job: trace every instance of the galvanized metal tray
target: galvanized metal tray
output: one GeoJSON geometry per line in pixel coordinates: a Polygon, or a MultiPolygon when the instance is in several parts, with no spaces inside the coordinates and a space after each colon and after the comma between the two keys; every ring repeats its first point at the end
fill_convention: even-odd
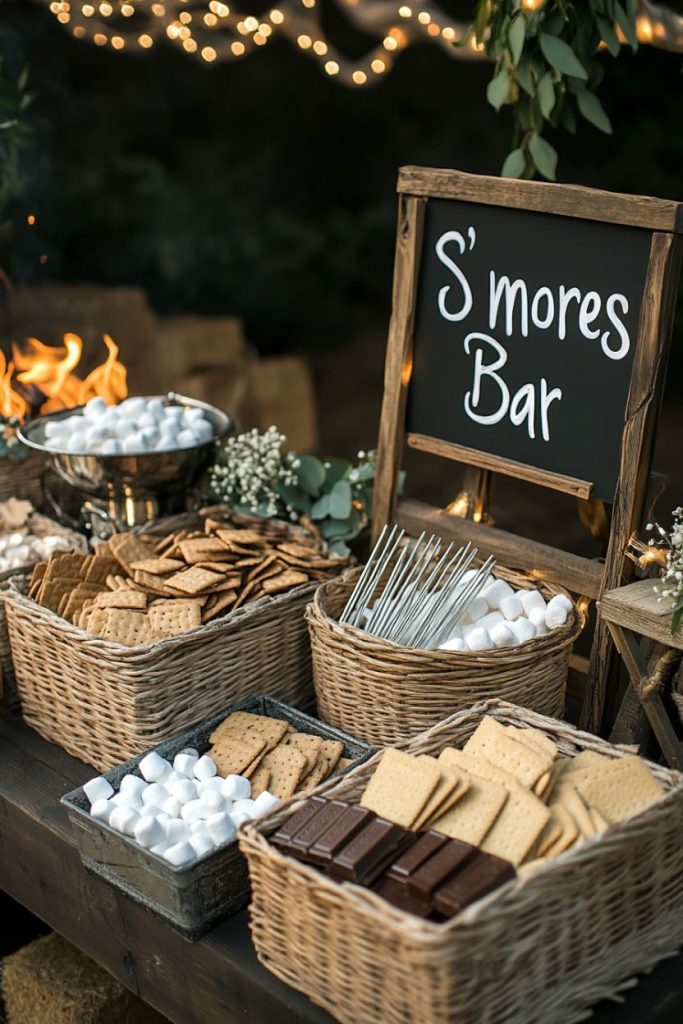
{"type": "MultiPolygon", "coordinates": [[[[60,798],[70,818],[83,864],[88,870],[149,910],[188,940],[195,940],[221,919],[236,913],[248,904],[250,894],[247,864],[235,841],[210,852],[188,865],[178,868],[138,845],[135,840],[116,831],[107,824],[90,816],[89,802],[82,787],[60,798]]],[[[190,745],[203,754],[210,747],[209,736],[221,721],[233,711],[241,710],[285,720],[299,731],[341,741],[344,745],[343,757],[353,759],[354,766],[370,757],[374,748],[342,731],[303,712],[266,696],[244,698],[216,716],[153,748],[171,762],[177,752],[190,745]]],[[[117,791],[121,780],[128,773],[135,774],[144,753],[104,775],[117,791]]]]}

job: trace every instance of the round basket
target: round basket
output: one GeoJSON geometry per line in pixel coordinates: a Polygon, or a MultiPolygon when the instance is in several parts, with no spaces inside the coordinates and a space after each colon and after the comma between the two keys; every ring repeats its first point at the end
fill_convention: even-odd
{"type": "MultiPolygon", "coordinates": [[[[552,717],[563,716],[568,663],[573,645],[583,627],[585,619],[576,607],[565,625],[541,637],[512,648],[483,652],[428,651],[403,647],[337,621],[362,569],[357,567],[320,586],[306,612],[311,642],[313,675],[319,715],[324,720],[375,745],[386,745],[407,740],[458,710],[490,698],[504,700],[552,717]]],[[[518,589],[538,588],[547,600],[564,590],[498,566],[495,574],[518,589]]]]}

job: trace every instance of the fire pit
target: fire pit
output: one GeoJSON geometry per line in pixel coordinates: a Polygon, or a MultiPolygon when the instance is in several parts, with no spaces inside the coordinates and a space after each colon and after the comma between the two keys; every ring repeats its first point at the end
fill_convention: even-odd
{"type": "Polygon", "coordinates": [[[210,459],[214,442],[234,431],[236,424],[230,415],[206,403],[169,392],[166,396],[156,396],[167,406],[173,405],[202,411],[213,427],[213,437],[192,447],[132,454],[103,455],[74,453],[59,448],[54,439],[45,437],[47,423],[68,418],[81,411],[82,407],[73,408],[38,417],[24,424],[17,433],[23,443],[45,455],[55,473],[84,499],[81,511],[84,520],[97,536],[103,537],[115,530],[128,529],[175,509],[184,492],[196,482],[210,459]]]}

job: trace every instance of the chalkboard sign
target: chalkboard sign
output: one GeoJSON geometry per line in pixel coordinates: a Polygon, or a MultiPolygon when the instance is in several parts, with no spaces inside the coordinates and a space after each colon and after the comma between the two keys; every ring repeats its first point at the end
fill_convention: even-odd
{"type": "MultiPolygon", "coordinates": [[[[373,535],[392,519],[414,535],[424,529],[460,544],[471,541],[480,552],[592,599],[623,582],[625,543],[642,523],[682,254],[683,204],[649,197],[614,194],[575,186],[484,177],[451,170],[405,167],[399,171],[399,202],[391,320],[387,348],[373,510],[373,535]],[[397,483],[405,445],[487,471],[498,472],[574,495],[612,503],[609,543],[604,563],[438,509],[398,493],[397,483]]],[[[590,682],[581,725],[599,729],[612,650],[607,629],[598,621],[591,656],[590,682]]]]}
{"type": "Polygon", "coordinates": [[[612,502],[620,470],[622,434],[650,253],[651,233],[645,229],[433,198],[426,205],[413,342],[413,370],[408,392],[407,431],[448,441],[592,484],[592,495],[612,502]]]}

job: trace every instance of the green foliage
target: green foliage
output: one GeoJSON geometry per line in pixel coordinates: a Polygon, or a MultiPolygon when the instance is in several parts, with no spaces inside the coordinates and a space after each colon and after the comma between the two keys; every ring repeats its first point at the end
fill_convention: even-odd
{"type": "Polygon", "coordinates": [[[28,77],[28,69],[24,68],[15,80],[6,74],[0,56],[0,224],[4,220],[10,202],[22,194],[23,186],[20,165],[22,153],[31,143],[33,136],[32,129],[27,119],[27,112],[32,100],[31,94],[27,91],[28,77]]]}
{"type": "Polygon", "coordinates": [[[29,449],[19,441],[17,435],[17,429],[20,424],[19,419],[15,416],[8,418],[0,415],[0,459],[9,458],[17,462],[23,461],[29,455],[29,449]]]}
{"type": "Polygon", "coordinates": [[[515,123],[513,149],[504,162],[501,173],[506,177],[532,178],[537,172],[551,181],[556,177],[557,153],[545,136],[548,127],[564,129],[572,133],[576,131],[577,114],[604,133],[612,133],[611,124],[595,91],[603,79],[603,65],[596,57],[603,41],[607,52],[616,58],[621,50],[617,27],[634,51],[637,47],[634,5],[630,0],[625,7],[616,0],[590,0],[589,4],[576,4],[568,0],[546,0],[537,6],[514,0],[479,0],[471,33],[496,65],[487,89],[487,100],[498,112],[505,104],[512,107],[515,123]]]}

